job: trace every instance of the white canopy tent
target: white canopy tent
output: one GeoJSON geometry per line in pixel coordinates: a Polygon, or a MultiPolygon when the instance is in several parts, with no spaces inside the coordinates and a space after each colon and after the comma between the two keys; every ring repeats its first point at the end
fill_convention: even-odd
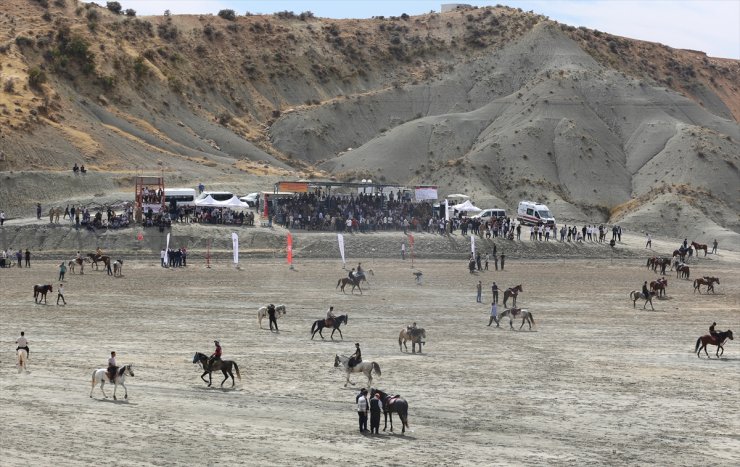
{"type": "Polygon", "coordinates": [[[237,196],[233,196],[232,198],[226,201],[222,202],[221,201],[221,206],[225,207],[234,208],[246,208],[250,206],[245,202],[241,201],[237,196]]]}
{"type": "Polygon", "coordinates": [[[214,199],[209,195],[202,199],[197,199],[195,200],[195,204],[196,206],[205,207],[218,207],[222,206],[222,204],[214,199]]]}
{"type": "Polygon", "coordinates": [[[450,209],[460,212],[470,212],[475,213],[480,212],[483,210],[473,205],[468,199],[464,202],[450,207],[450,209]]]}

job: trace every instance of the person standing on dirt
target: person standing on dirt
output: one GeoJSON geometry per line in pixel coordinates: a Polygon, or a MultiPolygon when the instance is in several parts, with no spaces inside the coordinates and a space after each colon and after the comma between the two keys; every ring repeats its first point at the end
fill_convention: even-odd
{"type": "MultiPolygon", "coordinates": [[[[5,219],[5,212],[1,210],[0,211],[0,226],[3,226],[5,219]]],[[[715,242],[716,244],[716,241],[715,242]]]]}
{"type": "Polygon", "coordinates": [[[380,392],[376,392],[374,396],[370,401],[370,416],[371,434],[379,434],[379,429],[380,417],[383,406],[383,404],[380,398],[380,392]]]}
{"type": "Polygon", "coordinates": [[[40,220],[41,218],[41,210],[42,212],[41,204],[39,203],[37,203],[36,209],[37,219],[40,220]]]}
{"type": "Polygon", "coordinates": [[[488,326],[490,327],[493,322],[495,321],[497,326],[495,327],[499,327],[499,322],[497,318],[497,304],[498,303],[494,302],[491,305],[491,309],[489,321],[488,326]]]}
{"type": "Polygon", "coordinates": [[[67,268],[66,264],[63,262],[62,262],[59,267],[59,281],[63,281],[67,268]]]}
{"type": "Polygon", "coordinates": [[[504,270],[505,258],[505,254],[502,252],[500,259],[501,264],[501,268],[502,272],[504,270]]]}
{"type": "Polygon", "coordinates": [[[497,305],[499,299],[498,294],[499,290],[497,285],[495,281],[492,284],[492,290],[493,300],[497,305]]]}
{"type": "Polygon", "coordinates": [[[483,282],[479,281],[476,287],[477,294],[476,297],[476,301],[477,303],[481,303],[482,287],[482,283],[483,282]]]}
{"type": "Polygon", "coordinates": [[[645,247],[646,249],[651,248],[652,244],[651,237],[649,233],[646,233],[646,245],[645,247]]]}
{"type": "Polygon", "coordinates": [[[19,249],[16,253],[17,265],[19,268],[22,267],[22,261],[23,255],[22,250],[19,249]]]}
{"type": "Polygon", "coordinates": [[[59,284],[57,300],[56,304],[59,305],[59,300],[61,299],[64,305],[66,306],[66,301],[64,297],[64,293],[63,284],[59,284]]]}
{"type": "Polygon", "coordinates": [[[717,254],[718,243],[716,239],[714,239],[713,243],[713,247],[711,253],[712,254],[717,254]]]}

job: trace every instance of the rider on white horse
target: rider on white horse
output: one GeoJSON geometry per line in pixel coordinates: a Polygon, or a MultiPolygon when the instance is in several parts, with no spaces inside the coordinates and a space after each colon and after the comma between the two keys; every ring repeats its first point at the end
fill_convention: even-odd
{"type": "Polygon", "coordinates": [[[348,362],[348,365],[350,368],[362,362],[360,346],[359,342],[354,345],[356,346],[356,350],[352,356],[350,358],[348,362]]]}
{"type": "Polygon", "coordinates": [[[109,380],[114,383],[116,373],[118,368],[116,362],[116,352],[112,350],[111,355],[111,356],[108,360],[108,369],[107,369],[109,380]]]}
{"type": "Polygon", "coordinates": [[[31,355],[30,354],[27,338],[26,340],[24,331],[21,331],[21,335],[20,336],[16,341],[17,346],[16,351],[23,349],[26,351],[27,356],[31,355]]]}
{"type": "Polygon", "coordinates": [[[642,288],[642,292],[644,296],[646,299],[650,297],[650,293],[648,289],[647,281],[645,281],[642,288]]]}

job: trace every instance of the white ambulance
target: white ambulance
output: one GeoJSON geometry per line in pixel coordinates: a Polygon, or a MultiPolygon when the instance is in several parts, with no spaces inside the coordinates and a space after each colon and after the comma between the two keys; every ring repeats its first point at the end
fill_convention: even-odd
{"type": "Polygon", "coordinates": [[[517,218],[522,224],[529,225],[533,225],[546,224],[555,225],[555,219],[546,205],[529,201],[521,201],[518,206],[517,213],[517,218]]]}

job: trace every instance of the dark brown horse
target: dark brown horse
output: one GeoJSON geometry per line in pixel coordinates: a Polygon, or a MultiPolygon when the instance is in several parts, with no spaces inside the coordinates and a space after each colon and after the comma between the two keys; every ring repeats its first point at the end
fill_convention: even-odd
{"type": "Polygon", "coordinates": [[[693,248],[697,251],[697,257],[699,249],[704,251],[704,256],[706,257],[708,248],[706,244],[700,244],[693,241],[692,240],[691,244],[693,248]]]}
{"type": "Polygon", "coordinates": [[[402,422],[402,434],[405,433],[405,428],[409,427],[408,420],[408,404],[406,400],[397,395],[392,396],[380,390],[371,388],[371,397],[374,397],[376,393],[379,393],[383,405],[384,419],[384,430],[385,432],[388,424],[388,417],[390,416],[391,427],[389,431],[393,432],[392,419],[392,413],[395,412],[397,413],[402,422]]]}
{"type": "Polygon", "coordinates": [[[34,299],[35,303],[40,303],[41,299],[43,299],[45,304],[47,303],[47,292],[53,292],[52,285],[48,284],[44,285],[34,285],[34,299]]]}
{"type": "Polygon", "coordinates": [[[690,276],[690,269],[688,265],[678,263],[675,265],[675,269],[677,274],[677,278],[679,278],[679,276],[688,280],[690,276]]]}
{"type": "Polygon", "coordinates": [[[681,262],[685,262],[687,254],[688,254],[688,250],[680,251],[682,250],[674,250],[672,256],[673,258],[678,257],[679,257],[681,262]]]}
{"type": "Polygon", "coordinates": [[[715,283],[720,284],[719,278],[715,277],[703,276],[705,277],[695,279],[694,283],[694,293],[698,291],[701,295],[700,286],[704,285],[707,286],[707,293],[711,292],[715,293],[713,284],[715,283]]]}
{"type": "Polygon", "coordinates": [[[335,289],[341,287],[341,291],[346,294],[345,289],[346,285],[351,284],[352,288],[351,292],[354,293],[355,288],[359,289],[361,295],[362,291],[360,285],[360,280],[353,280],[346,278],[340,278],[335,289]]]}
{"type": "Polygon", "coordinates": [[[200,363],[204,371],[200,378],[204,381],[208,383],[209,388],[212,384],[211,373],[219,370],[223,372],[224,379],[221,384],[221,388],[230,376],[232,380],[232,387],[234,387],[235,383],[232,366],[238,377],[241,380],[239,369],[237,364],[235,361],[227,360],[218,360],[209,366],[209,357],[202,353],[196,352],[193,359],[193,363],[200,363]],[[207,373],[209,377],[208,381],[206,381],[204,377],[207,373]]]}
{"type": "Polygon", "coordinates": [[[666,278],[660,278],[650,283],[650,290],[655,293],[658,297],[665,296],[668,282],[666,278]]]}
{"type": "Polygon", "coordinates": [[[523,292],[523,288],[521,284],[514,287],[509,288],[505,290],[504,295],[503,301],[505,308],[507,305],[507,301],[510,296],[513,300],[513,307],[516,307],[516,302],[518,293],[523,292]]]}
{"type": "Polygon", "coordinates": [[[317,331],[319,333],[321,338],[324,339],[322,332],[322,328],[329,327],[333,328],[330,338],[333,340],[333,335],[335,331],[339,331],[340,337],[343,341],[343,336],[340,327],[342,323],[347,324],[348,318],[348,314],[346,315],[340,315],[328,320],[323,319],[317,320],[313,323],[311,330],[312,335],[310,339],[313,339],[317,331]]]}
{"type": "Polygon", "coordinates": [[[98,262],[103,262],[104,266],[105,264],[105,266],[107,270],[110,265],[110,257],[106,255],[100,255],[93,253],[88,253],[87,256],[89,258],[96,270],[98,270],[98,262]]]}
{"type": "Polygon", "coordinates": [[[731,329],[726,331],[717,333],[715,336],[709,335],[705,335],[698,338],[696,343],[695,350],[699,359],[702,348],[709,359],[710,358],[705,347],[708,345],[713,345],[717,346],[717,358],[720,358],[724,350],[723,345],[727,339],[734,340],[731,329]]]}

